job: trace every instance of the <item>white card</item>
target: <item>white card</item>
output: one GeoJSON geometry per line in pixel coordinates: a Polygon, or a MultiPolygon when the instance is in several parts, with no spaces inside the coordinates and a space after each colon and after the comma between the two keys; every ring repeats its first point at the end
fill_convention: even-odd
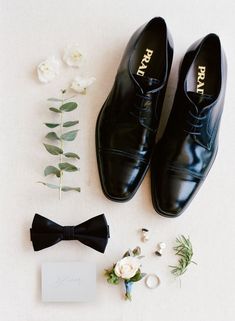
{"type": "Polygon", "coordinates": [[[83,262],[48,262],[42,264],[41,275],[42,297],[42,302],[85,302],[94,300],[96,291],[96,268],[95,264],[91,263],[83,262]]]}

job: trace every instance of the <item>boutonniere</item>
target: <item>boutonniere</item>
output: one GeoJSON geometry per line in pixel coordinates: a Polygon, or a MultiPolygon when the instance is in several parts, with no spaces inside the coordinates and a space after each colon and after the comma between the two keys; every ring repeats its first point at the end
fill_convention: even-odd
{"type": "Polygon", "coordinates": [[[133,284],[141,280],[146,274],[141,272],[141,266],[140,259],[144,257],[140,255],[141,251],[140,247],[137,247],[133,250],[129,250],[123,255],[122,259],[118,261],[114,264],[112,268],[105,270],[105,275],[107,278],[107,282],[111,284],[116,285],[123,281],[125,288],[125,299],[131,301],[132,297],[131,295],[132,289],[133,284]]]}

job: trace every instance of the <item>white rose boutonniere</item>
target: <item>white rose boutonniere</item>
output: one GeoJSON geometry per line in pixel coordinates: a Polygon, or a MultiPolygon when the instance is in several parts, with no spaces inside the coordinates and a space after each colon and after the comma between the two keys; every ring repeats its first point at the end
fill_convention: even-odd
{"type": "Polygon", "coordinates": [[[59,69],[60,65],[59,61],[53,56],[52,56],[41,62],[37,67],[37,71],[38,77],[40,82],[44,83],[48,83],[52,81],[59,73],[59,69]]]}
{"type": "Polygon", "coordinates": [[[119,277],[123,279],[129,279],[133,277],[137,272],[141,265],[139,260],[135,257],[129,256],[127,257],[126,257],[117,262],[114,269],[115,274],[119,277]]]}
{"type": "Polygon", "coordinates": [[[83,78],[79,76],[75,77],[73,81],[72,80],[71,89],[72,89],[76,92],[82,94],[86,94],[86,89],[95,82],[96,79],[94,77],[84,78],[83,78]]]}
{"type": "Polygon", "coordinates": [[[141,250],[138,246],[134,250],[130,250],[125,253],[122,259],[117,262],[111,269],[105,270],[105,276],[107,277],[107,281],[111,284],[115,284],[113,285],[119,284],[122,279],[124,281],[125,289],[125,299],[127,300],[131,300],[131,296],[132,286],[134,282],[137,282],[141,280],[145,275],[145,274],[141,272],[141,267],[140,260],[143,256],[140,256],[141,250]]]}
{"type": "Polygon", "coordinates": [[[76,44],[72,45],[71,45],[66,48],[64,54],[63,59],[64,61],[68,66],[77,67],[77,68],[81,66],[83,58],[83,56],[79,50],[79,46],[76,44]]]}

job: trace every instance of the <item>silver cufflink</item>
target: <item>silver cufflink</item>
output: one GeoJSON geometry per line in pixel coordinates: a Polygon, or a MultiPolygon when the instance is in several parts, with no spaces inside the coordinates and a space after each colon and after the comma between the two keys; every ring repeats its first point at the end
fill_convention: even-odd
{"type": "Polygon", "coordinates": [[[161,243],[158,243],[157,249],[154,253],[156,254],[154,255],[161,256],[162,256],[163,253],[165,248],[166,248],[166,244],[163,242],[159,242],[161,243]]]}
{"type": "Polygon", "coordinates": [[[142,228],[141,231],[141,241],[145,243],[145,242],[149,241],[149,230],[145,228],[142,228]]]}

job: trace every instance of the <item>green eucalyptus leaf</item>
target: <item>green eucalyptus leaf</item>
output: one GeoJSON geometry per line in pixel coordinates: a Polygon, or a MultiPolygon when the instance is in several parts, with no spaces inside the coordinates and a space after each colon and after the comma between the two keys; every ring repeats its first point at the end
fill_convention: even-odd
{"type": "Polygon", "coordinates": [[[58,155],[63,154],[63,150],[60,148],[56,146],[47,144],[43,144],[48,152],[53,155],[58,155]]]}
{"type": "Polygon", "coordinates": [[[62,102],[64,100],[56,98],[55,98],[51,97],[53,98],[48,98],[48,101],[58,102],[62,102]]]}
{"type": "Polygon", "coordinates": [[[70,191],[74,191],[81,192],[81,191],[80,187],[76,187],[62,186],[62,189],[60,189],[64,192],[70,191]]]}
{"type": "Polygon", "coordinates": [[[40,181],[37,183],[43,184],[43,185],[48,187],[52,189],[59,189],[60,187],[58,185],[47,183],[40,181]]]}
{"type": "Polygon", "coordinates": [[[58,109],[54,107],[50,107],[49,110],[56,113],[60,113],[62,112],[58,109]]]}
{"type": "Polygon", "coordinates": [[[63,122],[63,127],[70,127],[75,125],[79,123],[79,121],[68,121],[64,123],[63,122]]]}
{"type": "Polygon", "coordinates": [[[64,104],[60,107],[60,111],[69,112],[75,110],[77,107],[78,106],[77,103],[73,102],[69,102],[64,104]]]}
{"type": "Polygon", "coordinates": [[[58,166],[60,169],[61,170],[63,170],[69,172],[73,172],[78,171],[78,168],[75,166],[69,163],[65,162],[63,163],[59,163],[58,166]]]}
{"type": "Polygon", "coordinates": [[[67,132],[63,134],[62,134],[60,138],[63,140],[68,141],[72,141],[76,138],[78,130],[75,130],[67,132]]]}
{"type": "Polygon", "coordinates": [[[76,153],[68,152],[66,153],[63,154],[63,155],[68,158],[73,158],[80,159],[80,158],[76,153]]]}
{"type": "Polygon", "coordinates": [[[60,177],[60,170],[57,168],[53,166],[47,166],[44,171],[44,175],[47,176],[52,174],[58,176],[56,177],[60,177]]]}
{"type": "Polygon", "coordinates": [[[50,128],[54,128],[60,125],[57,123],[45,123],[46,126],[50,128]]]}
{"type": "Polygon", "coordinates": [[[56,133],[54,132],[50,132],[45,136],[47,139],[54,140],[60,140],[56,133]]]}

